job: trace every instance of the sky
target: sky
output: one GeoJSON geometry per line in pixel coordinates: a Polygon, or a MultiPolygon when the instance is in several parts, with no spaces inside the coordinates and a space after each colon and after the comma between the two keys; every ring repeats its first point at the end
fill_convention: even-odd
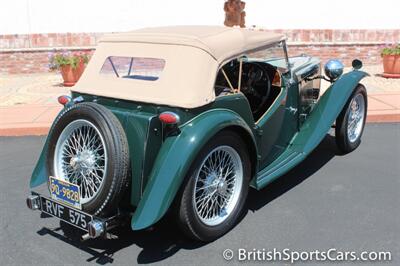
{"type": "MultiPolygon", "coordinates": [[[[48,0],[11,0],[0,9],[0,34],[45,33],[60,32],[103,32],[124,31],[144,27],[174,25],[222,25],[224,18],[223,6],[224,0],[112,0],[70,0],[66,1],[48,0]]],[[[365,0],[338,0],[332,1],[310,0],[298,1],[294,0],[278,1],[254,0],[246,0],[246,25],[274,29],[400,29],[400,0],[381,0],[377,1],[365,0]]]]}

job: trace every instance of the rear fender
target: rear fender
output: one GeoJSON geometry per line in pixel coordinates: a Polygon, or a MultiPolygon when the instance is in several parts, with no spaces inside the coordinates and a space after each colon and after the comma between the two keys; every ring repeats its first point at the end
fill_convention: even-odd
{"type": "Polygon", "coordinates": [[[54,126],[58,121],[63,114],[69,110],[70,105],[67,104],[59,113],[53,123],[50,129],[44,145],[38,160],[31,176],[30,183],[30,188],[33,188],[38,186],[46,182],[47,182],[49,175],[46,165],[47,158],[47,154],[49,143],[50,137],[49,139],[50,133],[51,132],[52,132],[54,126]]]}
{"type": "Polygon", "coordinates": [[[46,165],[46,160],[47,156],[46,155],[48,148],[48,139],[50,138],[47,138],[38,160],[35,167],[30,180],[30,188],[33,188],[38,186],[44,183],[48,180],[48,173],[46,165]]]}
{"type": "Polygon", "coordinates": [[[167,137],[157,156],[142,198],[132,218],[131,224],[132,230],[137,230],[145,228],[157,222],[167,211],[175,197],[192,163],[201,149],[210,139],[214,135],[225,128],[232,126],[238,126],[247,131],[252,138],[254,145],[255,143],[252,131],[245,121],[235,112],[225,109],[214,109],[201,114],[181,127],[181,131],[180,135],[167,137]]]}

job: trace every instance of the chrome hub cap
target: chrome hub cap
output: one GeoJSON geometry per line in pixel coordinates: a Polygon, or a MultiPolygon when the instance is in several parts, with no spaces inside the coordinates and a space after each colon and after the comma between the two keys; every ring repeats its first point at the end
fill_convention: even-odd
{"type": "Polygon", "coordinates": [[[80,119],[74,121],[67,125],[61,133],[57,142],[54,157],[54,172],[57,178],[71,183],[76,184],[80,187],[81,203],[84,204],[93,199],[98,193],[103,183],[107,168],[107,153],[104,140],[97,127],[87,120],[80,119]]]}
{"type": "Polygon", "coordinates": [[[362,131],[363,126],[365,117],[365,105],[364,96],[361,94],[357,94],[352,100],[350,104],[350,110],[348,116],[347,134],[350,142],[353,143],[358,139],[362,131]]]}
{"type": "Polygon", "coordinates": [[[85,150],[80,151],[75,155],[71,157],[70,164],[73,170],[78,171],[82,171],[85,173],[87,173],[93,170],[94,170],[95,164],[95,156],[93,152],[85,149],[85,150]]]}
{"type": "Polygon", "coordinates": [[[216,148],[207,155],[203,161],[196,175],[195,186],[193,194],[193,201],[195,208],[196,214],[203,223],[209,226],[215,226],[220,224],[228,218],[233,211],[239,200],[243,181],[243,172],[242,163],[239,154],[232,148],[228,146],[221,146],[216,148]]]}

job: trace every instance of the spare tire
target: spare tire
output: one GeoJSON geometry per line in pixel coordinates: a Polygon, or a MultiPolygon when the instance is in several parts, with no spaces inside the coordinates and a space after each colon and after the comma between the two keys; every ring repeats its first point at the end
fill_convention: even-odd
{"type": "Polygon", "coordinates": [[[119,202],[128,184],[129,153],[127,139],[122,125],[113,113],[105,107],[95,103],[79,103],[65,109],[63,113],[59,115],[52,128],[49,137],[49,146],[47,160],[47,167],[49,175],[68,182],[78,185],[80,189],[82,211],[101,217],[105,217],[114,214],[117,210],[119,202]]]}

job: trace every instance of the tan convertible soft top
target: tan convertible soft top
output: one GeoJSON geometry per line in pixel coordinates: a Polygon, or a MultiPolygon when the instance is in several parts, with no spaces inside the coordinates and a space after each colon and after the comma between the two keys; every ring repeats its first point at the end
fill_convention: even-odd
{"type": "Polygon", "coordinates": [[[176,26],[172,27],[149,28],[128,32],[105,35],[101,40],[89,64],[80,80],[72,90],[79,92],[114,98],[145,102],[189,108],[194,108],[207,104],[215,99],[214,84],[219,65],[229,59],[249,51],[283,40],[283,35],[245,29],[214,26],[176,26]],[[100,70],[108,56],[118,56],[148,58],[156,58],[165,60],[165,66],[158,80],[153,81],[119,78],[100,74],[100,70]]]}

